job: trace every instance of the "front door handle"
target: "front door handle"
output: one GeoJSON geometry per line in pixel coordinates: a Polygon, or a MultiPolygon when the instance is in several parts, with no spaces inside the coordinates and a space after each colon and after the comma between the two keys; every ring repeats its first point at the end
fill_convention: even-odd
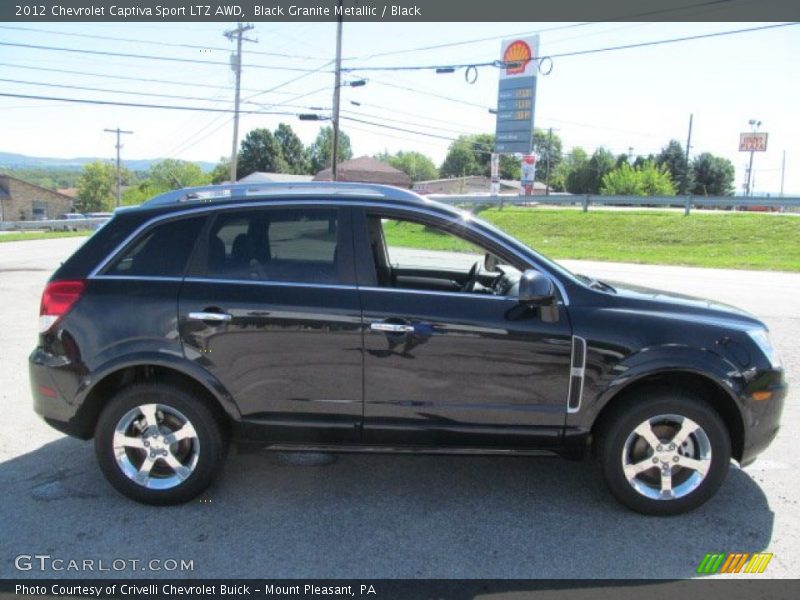
{"type": "Polygon", "coordinates": [[[232,315],[226,313],[218,312],[204,312],[191,312],[188,314],[188,318],[194,320],[205,321],[209,321],[226,322],[232,320],[232,315]]]}
{"type": "Polygon", "coordinates": [[[415,331],[415,327],[413,325],[382,322],[373,322],[370,326],[371,330],[389,333],[411,333],[415,331]]]}

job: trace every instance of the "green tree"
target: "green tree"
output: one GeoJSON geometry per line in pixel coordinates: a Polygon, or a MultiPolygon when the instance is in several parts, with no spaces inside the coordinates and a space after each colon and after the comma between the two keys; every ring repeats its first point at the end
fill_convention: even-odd
{"type": "Polygon", "coordinates": [[[288,124],[280,123],[274,133],[274,136],[279,145],[285,166],[287,172],[295,174],[307,174],[310,170],[310,164],[308,152],[300,139],[288,124]]]}
{"type": "Polygon", "coordinates": [[[515,181],[519,181],[521,177],[521,168],[520,159],[513,155],[504,155],[506,154],[500,156],[499,163],[499,174],[500,178],[515,181]]]}
{"type": "Polygon", "coordinates": [[[551,136],[550,130],[534,129],[533,146],[534,151],[537,155],[536,181],[545,182],[547,178],[547,166],[549,157],[549,163],[551,186],[555,174],[562,159],[562,142],[559,136],[553,132],[551,136]]]}
{"type": "Polygon", "coordinates": [[[735,171],[733,163],[729,160],[722,157],[715,156],[710,153],[703,153],[693,158],[691,166],[693,181],[692,194],[714,196],[720,196],[733,195],[735,190],[734,183],[735,171]]]}
{"type": "Polygon", "coordinates": [[[589,180],[589,156],[583,148],[579,147],[575,147],[566,155],[556,169],[553,188],[556,189],[576,194],[584,194],[588,193],[589,180]]]}
{"type": "Polygon", "coordinates": [[[587,189],[585,193],[594,194],[599,193],[602,181],[604,176],[616,167],[616,158],[610,151],[601,147],[595,150],[587,164],[587,171],[586,175],[587,189]]]}
{"type": "Polygon", "coordinates": [[[626,162],[604,175],[599,192],[604,195],[660,196],[675,196],[676,190],[666,165],[657,166],[651,162],[646,163],[641,167],[633,167],[626,162]]]}
{"type": "Polygon", "coordinates": [[[395,155],[389,155],[379,158],[391,166],[404,172],[415,181],[422,181],[436,179],[438,176],[438,171],[432,160],[427,156],[419,152],[411,151],[406,152],[402,151],[398,151],[395,155]]]}
{"type": "Polygon", "coordinates": [[[675,140],[671,140],[667,146],[662,149],[655,159],[655,164],[658,166],[666,165],[677,188],[679,194],[684,195],[692,188],[691,174],[687,167],[687,159],[686,154],[680,143],[675,140]]]}
{"type": "Polygon", "coordinates": [[[471,140],[472,136],[462,136],[450,144],[447,154],[440,169],[440,176],[443,178],[469,176],[472,175],[484,175],[485,171],[484,167],[478,159],[474,144],[471,140]]]}
{"type": "Polygon", "coordinates": [[[280,143],[268,128],[258,128],[248,132],[241,143],[237,161],[237,180],[257,171],[264,172],[281,173],[287,170],[280,143]]]}
{"type": "Polygon", "coordinates": [[[231,181],[230,180],[230,157],[221,157],[219,162],[210,173],[211,184],[219,184],[231,181]]]}
{"type": "Polygon", "coordinates": [[[75,209],[79,212],[103,212],[111,209],[115,202],[116,186],[116,169],[114,165],[99,160],[85,165],[77,182],[77,197],[75,201],[75,209]]]}
{"type": "MultiPolygon", "coordinates": [[[[308,152],[310,163],[310,173],[315,174],[322,170],[332,166],[333,135],[333,130],[331,126],[327,126],[321,128],[315,140],[309,147],[308,152]]],[[[340,163],[351,159],[353,155],[349,136],[340,129],[338,139],[338,162],[340,163]]]]}
{"type": "MultiPolygon", "coordinates": [[[[444,161],[440,169],[440,176],[444,178],[451,177],[474,176],[491,176],[491,156],[494,146],[495,139],[493,134],[473,134],[471,135],[463,135],[451,143],[444,161]]],[[[512,178],[515,158],[508,156],[505,160],[500,161],[500,178],[512,178]]]]}
{"type": "Polygon", "coordinates": [[[147,173],[146,181],[152,189],[158,192],[194,186],[207,185],[210,181],[210,175],[204,172],[197,164],[182,160],[166,159],[152,165],[147,173]]]}

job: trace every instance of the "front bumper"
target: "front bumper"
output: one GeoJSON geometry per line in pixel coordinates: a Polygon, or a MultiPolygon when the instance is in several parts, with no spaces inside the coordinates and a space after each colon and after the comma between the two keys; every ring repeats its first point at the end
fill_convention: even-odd
{"type": "Polygon", "coordinates": [[[745,407],[743,414],[745,421],[744,443],[739,463],[743,467],[753,463],[759,454],[766,450],[778,434],[780,427],[780,421],[786,396],[788,392],[788,386],[785,381],[783,369],[771,369],[760,373],[750,381],[743,391],[741,399],[745,407]],[[758,393],[770,392],[770,397],[766,399],[757,400],[758,393]]]}

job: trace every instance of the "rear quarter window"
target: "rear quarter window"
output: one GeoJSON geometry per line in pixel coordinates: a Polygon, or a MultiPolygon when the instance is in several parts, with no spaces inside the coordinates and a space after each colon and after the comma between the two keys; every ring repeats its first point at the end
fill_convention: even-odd
{"type": "Polygon", "coordinates": [[[156,277],[179,277],[183,276],[188,258],[195,244],[205,220],[205,216],[173,220],[154,226],[141,234],[121,252],[104,271],[102,275],[121,276],[156,277]]]}

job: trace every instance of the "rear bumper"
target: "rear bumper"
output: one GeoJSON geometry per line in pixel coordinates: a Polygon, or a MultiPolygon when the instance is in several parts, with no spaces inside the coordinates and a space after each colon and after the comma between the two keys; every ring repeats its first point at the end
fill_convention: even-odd
{"type": "Polygon", "coordinates": [[[67,399],[62,390],[64,384],[58,386],[63,377],[58,377],[59,372],[64,370],[66,365],[63,358],[46,353],[40,348],[36,348],[29,358],[29,374],[34,411],[42,417],[49,425],[65,434],[83,439],[89,439],[91,435],[91,430],[81,418],[77,406],[67,399]]]}

